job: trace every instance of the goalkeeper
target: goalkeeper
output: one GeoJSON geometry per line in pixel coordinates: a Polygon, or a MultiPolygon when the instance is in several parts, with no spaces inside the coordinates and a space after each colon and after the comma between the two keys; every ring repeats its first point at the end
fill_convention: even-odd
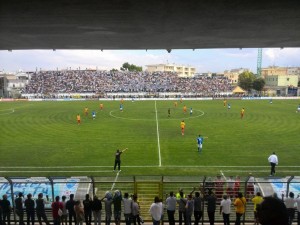
{"type": "Polygon", "coordinates": [[[120,150],[118,149],[115,154],[115,158],[114,171],[115,171],[117,166],[118,166],[118,170],[121,171],[120,167],[121,161],[121,154],[127,150],[127,148],[126,148],[122,150],[120,150]]]}

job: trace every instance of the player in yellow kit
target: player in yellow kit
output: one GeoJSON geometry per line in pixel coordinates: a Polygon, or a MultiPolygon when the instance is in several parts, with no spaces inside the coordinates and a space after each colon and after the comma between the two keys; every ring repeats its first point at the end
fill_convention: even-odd
{"type": "Polygon", "coordinates": [[[88,107],[85,107],[84,112],[85,116],[88,116],[88,107]]]}
{"type": "Polygon", "coordinates": [[[183,113],[186,114],[187,108],[185,104],[183,108],[183,113]]]}
{"type": "Polygon", "coordinates": [[[77,124],[80,125],[81,121],[81,119],[80,114],[77,114],[77,124]]]}
{"type": "Polygon", "coordinates": [[[104,107],[102,103],[100,103],[100,110],[103,110],[103,106],[104,107]]]}
{"type": "Polygon", "coordinates": [[[241,119],[243,119],[245,111],[245,110],[246,109],[242,108],[240,113],[241,117],[241,119]]]}
{"type": "Polygon", "coordinates": [[[186,125],[183,119],[180,124],[182,136],[184,135],[184,132],[185,126],[186,125]]]}

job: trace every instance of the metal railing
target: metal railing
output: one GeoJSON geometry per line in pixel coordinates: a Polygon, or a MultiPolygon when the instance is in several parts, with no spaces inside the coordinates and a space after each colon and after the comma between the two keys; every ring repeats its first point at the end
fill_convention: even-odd
{"type": "MultiPolygon", "coordinates": [[[[134,194],[138,195],[141,213],[145,221],[151,221],[149,210],[155,196],[158,196],[164,202],[170,191],[177,192],[181,188],[186,195],[194,190],[199,191],[204,199],[208,192],[212,191],[218,199],[216,213],[216,222],[221,222],[222,218],[219,214],[219,205],[223,194],[227,193],[233,200],[238,191],[243,193],[247,200],[246,211],[243,217],[243,222],[250,222],[254,221],[253,214],[253,205],[251,200],[257,192],[261,192],[262,196],[268,196],[276,194],[280,197],[283,193],[286,197],[291,190],[297,196],[300,192],[300,177],[256,177],[253,182],[251,176],[245,177],[230,177],[228,178],[219,176],[215,177],[197,176],[131,176],[119,177],[116,181],[116,177],[102,176],[100,177],[95,176],[91,177],[0,177],[0,196],[7,195],[13,209],[15,208],[15,198],[21,191],[25,196],[30,193],[35,200],[40,192],[45,196],[48,195],[50,203],[55,199],[55,196],[61,196],[65,195],[68,198],[70,194],[74,194],[76,200],[84,200],[87,193],[92,197],[96,195],[100,198],[104,197],[107,191],[112,192],[118,189],[125,193],[134,194]],[[249,185],[253,185],[253,189],[249,189],[249,185]]],[[[207,222],[208,218],[206,211],[207,206],[206,201],[202,201],[202,211],[203,209],[202,223],[207,222]]],[[[51,203],[45,207],[49,218],[51,218],[51,203]]],[[[13,221],[17,221],[18,219],[14,210],[12,212],[13,221]]],[[[232,205],[231,214],[233,215],[235,211],[232,205]]],[[[162,220],[167,221],[167,216],[162,220]]],[[[105,211],[103,206],[102,214],[105,211]]],[[[179,220],[177,215],[176,220],[179,220]]]]}

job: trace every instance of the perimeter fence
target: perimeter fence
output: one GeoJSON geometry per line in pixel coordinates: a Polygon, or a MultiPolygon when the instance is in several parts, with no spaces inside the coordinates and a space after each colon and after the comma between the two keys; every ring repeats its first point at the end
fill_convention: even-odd
{"type": "MultiPolygon", "coordinates": [[[[217,199],[215,218],[216,222],[223,222],[220,212],[219,214],[220,203],[223,194],[227,194],[233,202],[237,193],[240,192],[247,198],[246,211],[243,217],[243,222],[254,222],[254,207],[251,200],[258,191],[263,196],[270,196],[276,194],[280,199],[282,195],[287,196],[289,192],[294,192],[296,198],[300,193],[300,177],[255,177],[250,176],[246,177],[225,177],[219,176],[215,177],[197,176],[120,176],[116,174],[117,176],[98,176],[56,177],[0,177],[0,196],[7,195],[12,207],[11,217],[11,221],[18,222],[18,218],[15,212],[15,198],[21,191],[26,198],[27,194],[31,194],[35,200],[40,192],[49,197],[46,207],[46,212],[49,220],[52,221],[51,204],[56,196],[65,196],[69,199],[70,194],[74,194],[76,199],[82,202],[88,193],[91,198],[96,194],[101,200],[107,192],[115,193],[113,192],[118,189],[123,195],[127,192],[130,196],[134,194],[138,196],[138,200],[140,207],[140,213],[146,222],[150,222],[151,218],[149,211],[150,206],[153,202],[155,196],[158,196],[164,204],[171,190],[175,194],[181,190],[187,195],[193,192],[200,192],[203,199],[202,204],[202,209],[203,213],[202,220],[202,225],[208,221],[207,206],[205,199],[209,192],[213,192],[217,199]]],[[[235,210],[232,204],[231,213],[231,221],[235,220],[235,210]]],[[[166,209],[164,209],[164,216],[162,220],[164,223],[168,221],[166,209]]],[[[104,222],[105,213],[104,204],[103,203],[102,220],[104,222]]],[[[178,210],[176,209],[175,218],[178,223],[178,210]]],[[[124,217],[122,212],[122,222],[124,222],[124,217]]],[[[26,214],[24,219],[26,222],[26,214]]]]}

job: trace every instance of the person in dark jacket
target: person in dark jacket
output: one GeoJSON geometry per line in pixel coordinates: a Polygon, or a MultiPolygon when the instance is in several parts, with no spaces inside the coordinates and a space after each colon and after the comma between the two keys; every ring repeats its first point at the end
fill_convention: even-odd
{"type": "Polygon", "coordinates": [[[18,196],[15,200],[15,209],[16,213],[19,218],[19,225],[24,225],[24,218],[23,203],[24,205],[23,193],[21,192],[19,192],[18,196]]]}
{"type": "Polygon", "coordinates": [[[36,213],[38,220],[39,224],[42,225],[42,218],[43,220],[46,224],[46,225],[50,225],[49,224],[45,211],[45,204],[48,204],[49,199],[47,194],[46,198],[47,200],[46,202],[43,197],[43,193],[39,193],[38,195],[38,199],[36,199],[36,213]]]}
{"type": "Polygon", "coordinates": [[[102,203],[100,199],[95,195],[92,202],[92,209],[94,220],[94,225],[100,225],[101,223],[101,217],[102,203]]]}
{"type": "Polygon", "coordinates": [[[27,219],[27,225],[30,225],[30,222],[34,225],[35,215],[35,208],[34,210],[35,204],[33,199],[32,201],[32,194],[28,194],[27,197],[27,198],[24,203],[26,211],[27,219]]]}
{"type": "Polygon", "coordinates": [[[83,200],[84,212],[84,214],[86,225],[91,225],[92,209],[92,202],[88,193],[87,195],[86,193],[85,200],[83,200]]]}
{"type": "Polygon", "coordinates": [[[9,201],[8,199],[7,201],[7,195],[5,195],[7,194],[3,195],[3,198],[1,202],[2,214],[3,217],[2,224],[5,225],[7,224],[10,225],[10,219],[11,209],[11,205],[9,201]]]}
{"type": "Polygon", "coordinates": [[[209,190],[208,195],[205,200],[206,200],[207,204],[207,211],[209,219],[210,225],[214,225],[215,219],[215,215],[216,205],[217,199],[212,191],[210,191],[209,190]]]}
{"type": "Polygon", "coordinates": [[[72,225],[72,218],[74,218],[75,225],[76,223],[77,225],[76,217],[74,209],[75,203],[74,198],[74,194],[70,194],[70,198],[66,203],[66,209],[68,210],[69,214],[69,225],[72,225]]]}

